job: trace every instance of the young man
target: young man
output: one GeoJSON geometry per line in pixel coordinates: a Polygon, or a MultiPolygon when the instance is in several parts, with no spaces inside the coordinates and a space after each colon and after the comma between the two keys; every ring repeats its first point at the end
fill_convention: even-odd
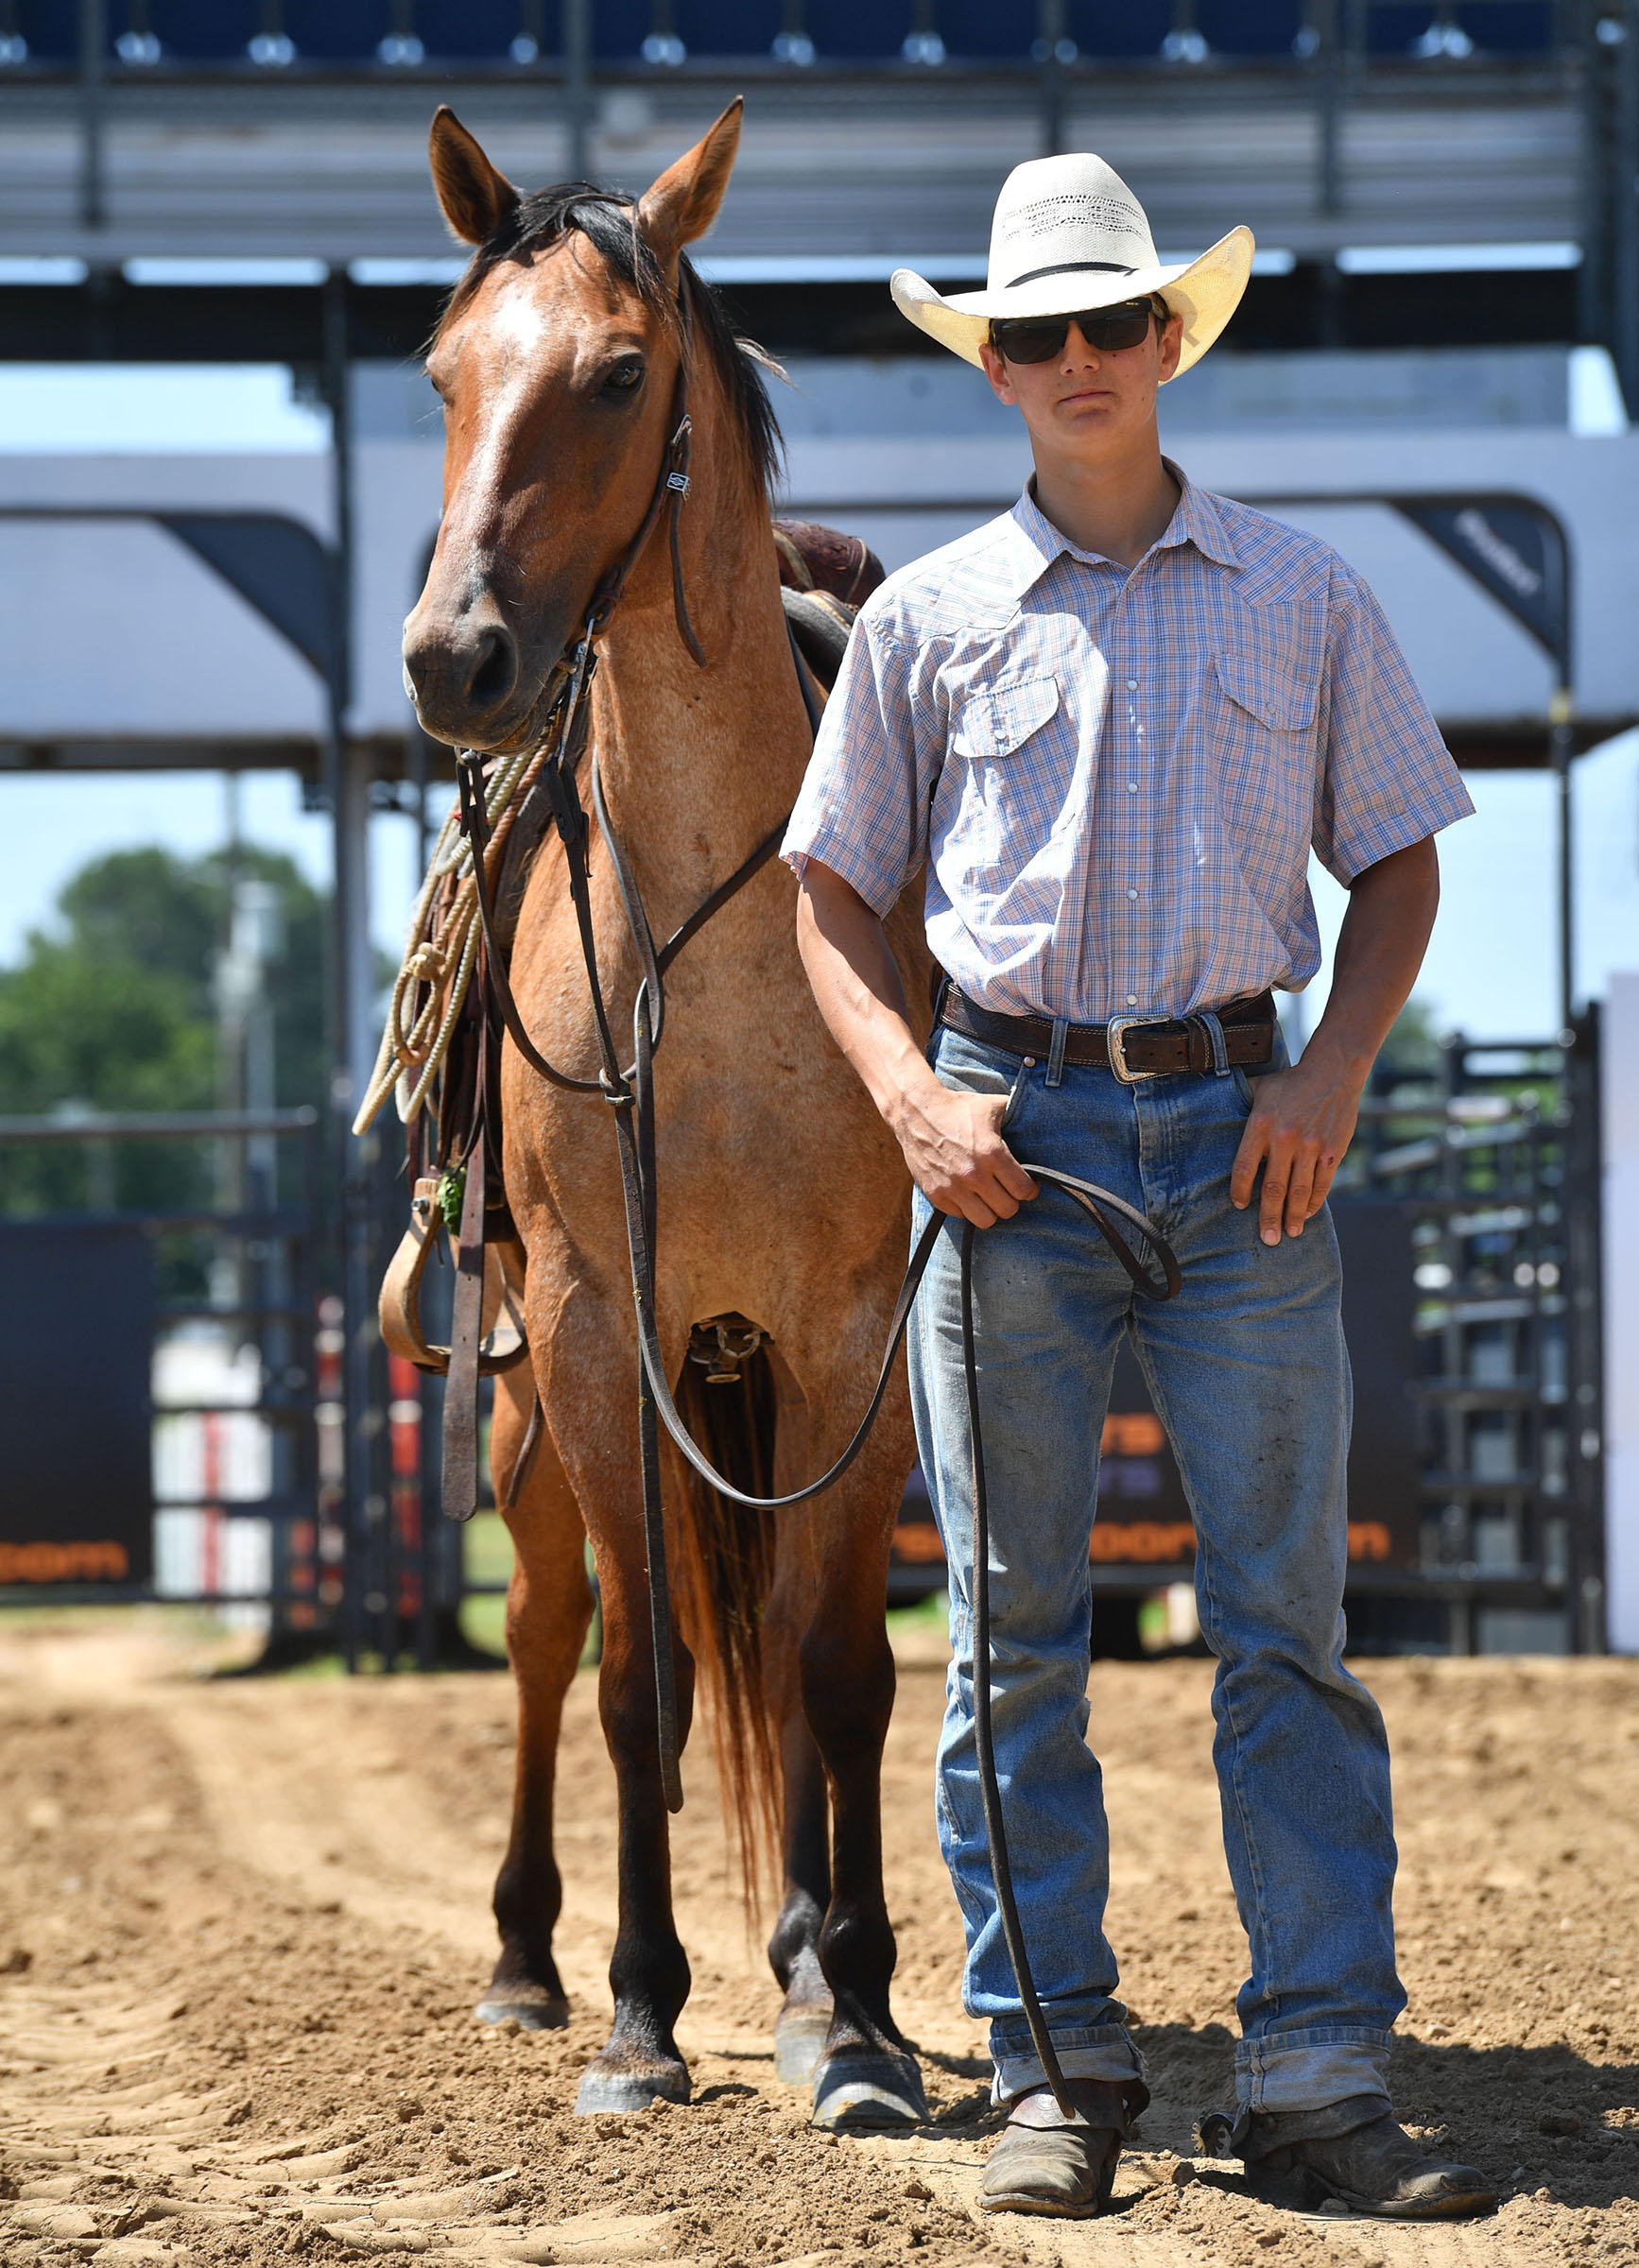
{"type": "Polygon", "coordinates": [[[1323,542],[1192,486],[1158,448],[1156,389],[1212,345],[1244,290],[1253,244],[1241,228],[1188,266],[1159,266],[1143,210],[1108,165],[1083,154],[1017,167],[996,206],[987,291],[944,300],[906,270],[892,279],[901,312],[983,371],[1028,430],[1036,472],[1013,511],[890,578],[862,610],[784,849],[800,874],[799,941],[820,1010],[905,1150],[921,1230],[930,1208],[982,1228],[974,1276],[992,1539],[992,1659],[971,1658],[971,1485],[955,1228],[938,1246],[907,1340],[919,1445],[950,1563],[954,1657],[939,1767],[939,1828],[967,1932],[966,2007],[990,2019],[996,2092],[1011,2119],[985,2171],[988,2208],[1078,2216],[1106,2200],[1130,2115],[1147,2098],[1102,1926],[1109,1853],[1098,1765],[1085,1744],[1090,1554],[1100,1439],[1118,1338],[1131,1334],[1195,1513],[1199,1622],[1218,1662],[1214,1702],[1226,1851],[1250,1947],[1232,2146],[1266,2194],[1338,2196],[1389,2216],[1452,2215],[1493,2202],[1478,2172],[1428,2162],[1390,2116],[1389,2035],[1406,2001],[1393,1966],[1390,1775],[1380,1712],[1341,1662],[1349,1390],[1336,1241],[1324,1205],[1374,1056],[1416,978],[1438,902],[1435,831],[1473,809],[1371,592],[1323,542]],[[1014,1882],[1032,1974],[1077,2110],[1067,2122],[1044,2081],[998,1926],[975,1765],[973,1681],[988,1675],[1014,1882]],[[1183,1289],[1166,1305],[1144,1303],[1074,1206],[1033,1184],[1021,1158],[1106,1184],[1151,1217],[1178,1252],[1183,1289]],[[1269,988],[1303,988],[1320,959],[1305,869],[1310,845],[1352,893],[1327,1008],[1297,1066],[1286,1067],[1269,988]],[[929,1058],[919,1050],[881,921],[924,864],[927,937],[948,982],[929,1058]]]}

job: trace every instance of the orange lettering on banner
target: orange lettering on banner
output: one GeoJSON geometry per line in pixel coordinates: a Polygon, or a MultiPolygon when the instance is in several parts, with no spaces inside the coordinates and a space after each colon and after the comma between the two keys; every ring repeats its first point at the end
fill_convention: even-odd
{"type": "Polygon", "coordinates": [[[1151,1455],[1162,1450],[1165,1441],[1165,1431],[1158,1418],[1150,1412],[1111,1413],[1105,1419],[1101,1447],[1105,1454],[1137,1456],[1151,1455]]]}
{"type": "Polygon", "coordinates": [[[129,1557],[124,1545],[112,1541],[34,1542],[16,1544],[0,1542],[0,1584],[89,1582],[120,1580],[129,1572],[129,1557]]]}
{"type": "Polygon", "coordinates": [[[1189,1559],[1195,1548],[1195,1533],[1189,1521],[1159,1521],[1110,1522],[1100,1520],[1092,1530],[1090,1557],[1098,1563],[1175,1563],[1189,1559]]]}
{"type": "MultiPolygon", "coordinates": [[[[1191,1522],[1123,1521],[1100,1519],[1092,1532],[1090,1554],[1092,1561],[1107,1564],[1181,1563],[1192,1557],[1197,1543],[1191,1522]]],[[[53,1566],[48,1572],[7,1573],[9,1557],[78,1551],[113,1552],[118,1555],[119,1566],[96,1568],[95,1574],[123,1574],[124,1555],[117,1546],[0,1546],[0,1581],[45,1581],[73,1579],[53,1566]]],[[[941,1561],[944,1556],[937,1527],[929,1521],[901,1522],[893,1532],[893,1555],[901,1563],[926,1564],[941,1561]]],[[[1348,1555],[1351,1560],[1385,1563],[1394,1556],[1391,1531],[1381,1521],[1350,1521],[1348,1528],[1348,1555]]]]}

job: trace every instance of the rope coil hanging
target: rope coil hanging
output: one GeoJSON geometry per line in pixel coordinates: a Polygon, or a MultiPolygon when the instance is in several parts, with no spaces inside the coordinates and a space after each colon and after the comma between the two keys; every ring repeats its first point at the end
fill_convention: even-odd
{"type": "MultiPolygon", "coordinates": [[[[458,799],[443,821],[408,926],[402,962],[393,986],[383,1037],[370,1084],[352,1128],[362,1136],[395,1092],[399,1118],[407,1125],[418,1115],[445,1058],[461,1012],[481,936],[472,841],[462,831],[458,799]],[[440,896],[453,879],[454,886],[443,904],[440,896]]],[[[513,816],[568,721],[560,706],[544,737],[532,747],[506,757],[485,785],[486,841],[485,880],[492,892],[497,882],[513,816]]]]}

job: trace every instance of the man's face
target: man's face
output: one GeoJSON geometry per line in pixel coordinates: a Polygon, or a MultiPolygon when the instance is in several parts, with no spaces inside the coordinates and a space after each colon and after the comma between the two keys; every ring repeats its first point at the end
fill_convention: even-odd
{"type": "Polygon", "coordinates": [[[1148,437],[1158,387],[1176,371],[1182,344],[1182,319],[1174,314],[1163,326],[1152,320],[1142,341],[1129,348],[1100,350],[1088,344],[1078,323],[1070,322],[1062,350],[1043,363],[1009,362],[988,342],[980,349],[985,371],[998,399],[1020,409],[1032,438],[1056,454],[1102,460],[1148,437]]]}

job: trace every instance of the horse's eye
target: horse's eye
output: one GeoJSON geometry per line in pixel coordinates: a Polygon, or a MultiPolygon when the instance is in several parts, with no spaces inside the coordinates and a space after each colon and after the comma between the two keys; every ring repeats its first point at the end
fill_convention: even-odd
{"type": "Polygon", "coordinates": [[[638,358],[629,358],[616,363],[610,371],[605,382],[606,390],[619,393],[632,390],[640,385],[645,375],[645,365],[638,358]]]}

